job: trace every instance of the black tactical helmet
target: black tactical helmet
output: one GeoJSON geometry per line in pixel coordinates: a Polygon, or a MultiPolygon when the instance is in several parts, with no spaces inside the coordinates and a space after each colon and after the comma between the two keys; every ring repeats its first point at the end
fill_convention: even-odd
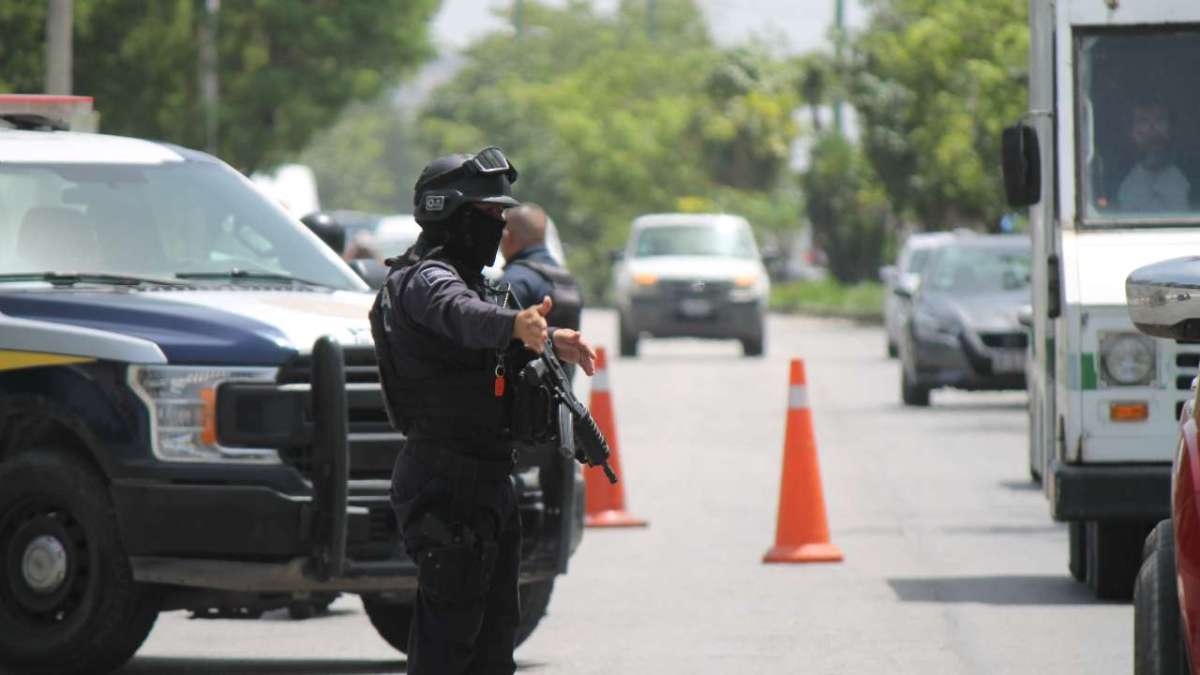
{"type": "Polygon", "coordinates": [[[463,205],[474,203],[490,203],[509,207],[518,206],[519,202],[511,196],[511,184],[516,181],[518,173],[498,147],[488,147],[473,155],[455,154],[436,159],[423,169],[414,187],[414,217],[421,226],[439,225],[448,222],[463,205]]]}
{"type": "Polygon", "coordinates": [[[320,210],[303,216],[300,220],[304,224],[338,254],[342,254],[345,248],[346,236],[345,228],[330,215],[320,210]]]}

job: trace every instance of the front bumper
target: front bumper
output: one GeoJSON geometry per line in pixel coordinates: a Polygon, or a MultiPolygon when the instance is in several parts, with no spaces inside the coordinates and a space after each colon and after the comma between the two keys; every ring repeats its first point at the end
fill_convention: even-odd
{"type": "Polygon", "coordinates": [[[630,300],[629,329],[639,332],[646,332],[656,337],[741,338],[754,339],[762,336],[765,311],[763,305],[756,299],[737,301],[711,294],[662,294],[650,296],[636,296],[630,300]]]}
{"type": "Polygon", "coordinates": [[[1156,521],[1170,517],[1171,465],[1166,463],[1153,464],[1073,465],[1054,461],[1051,466],[1052,489],[1051,515],[1057,521],[1109,520],[1137,520],[1156,521]]]}
{"type": "Polygon", "coordinates": [[[953,334],[940,334],[933,335],[912,335],[913,359],[916,366],[917,379],[920,384],[932,387],[951,387],[966,390],[1022,390],[1026,388],[1024,368],[998,372],[995,365],[1002,352],[1006,352],[1009,359],[1018,359],[1023,363],[1026,348],[1022,345],[992,347],[987,345],[980,336],[966,333],[953,334]]]}

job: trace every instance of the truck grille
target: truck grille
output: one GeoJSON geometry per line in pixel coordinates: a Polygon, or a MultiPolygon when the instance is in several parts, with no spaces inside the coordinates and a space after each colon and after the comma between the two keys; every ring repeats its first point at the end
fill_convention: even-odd
{"type": "MultiPolygon", "coordinates": [[[[395,457],[402,446],[404,435],[390,427],[384,407],[374,349],[370,347],[343,347],[347,387],[349,433],[350,479],[390,479],[395,457]]],[[[280,369],[277,382],[286,385],[308,385],[311,379],[311,357],[301,355],[280,369]]],[[[310,448],[296,448],[281,453],[286,461],[307,477],[311,477],[312,465],[310,448]]]]}
{"type": "Polygon", "coordinates": [[[671,298],[698,298],[721,299],[725,297],[732,288],[732,284],[727,281],[683,280],[664,280],[659,282],[659,287],[664,296],[671,298]]]}

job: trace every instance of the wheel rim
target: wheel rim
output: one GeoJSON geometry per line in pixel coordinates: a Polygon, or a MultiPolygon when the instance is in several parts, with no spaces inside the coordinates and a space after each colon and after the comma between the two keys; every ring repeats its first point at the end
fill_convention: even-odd
{"type": "Polygon", "coordinates": [[[46,499],[36,498],[19,502],[0,515],[0,554],[3,558],[5,577],[0,586],[0,610],[19,625],[29,629],[51,628],[69,620],[80,606],[87,590],[90,574],[88,541],[82,524],[66,509],[46,499]]]}

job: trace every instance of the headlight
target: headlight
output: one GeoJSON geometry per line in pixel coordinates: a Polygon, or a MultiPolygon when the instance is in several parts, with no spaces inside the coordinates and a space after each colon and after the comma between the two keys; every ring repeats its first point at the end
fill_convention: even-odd
{"type": "Polygon", "coordinates": [[[766,285],[765,280],[760,274],[750,274],[737,277],[733,280],[733,285],[729,292],[729,297],[732,302],[752,302],[757,300],[766,295],[766,285]]]}
{"type": "Polygon", "coordinates": [[[150,416],[151,445],[155,456],[161,460],[183,462],[231,462],[280,463],[275,449],[225,448],[216,443],[215,391],[220,382],[233,380],[273,382],[278,370],[274,368],[237,368],[170,366],[130,366],[128,373],[128,384],[146,405],[150,416]]]}
{"type": "Polygon", "coordinates": [[[950,317],[944,317],[932,314],[926,311],[920,310],[913,313],[913,320],[917,334],[928,335],[936,335],[957,336],[960,331],[958,321],[950,317]]]}
{"type": "Polygon", "coordinates": [[[1156,378],[1156,349],[1152,338],[1130,333],[1114,333],[1100,336],[1101,374],[1105,382],[1111,385],[1125,386],[1148,385],[1156,378]]]}

